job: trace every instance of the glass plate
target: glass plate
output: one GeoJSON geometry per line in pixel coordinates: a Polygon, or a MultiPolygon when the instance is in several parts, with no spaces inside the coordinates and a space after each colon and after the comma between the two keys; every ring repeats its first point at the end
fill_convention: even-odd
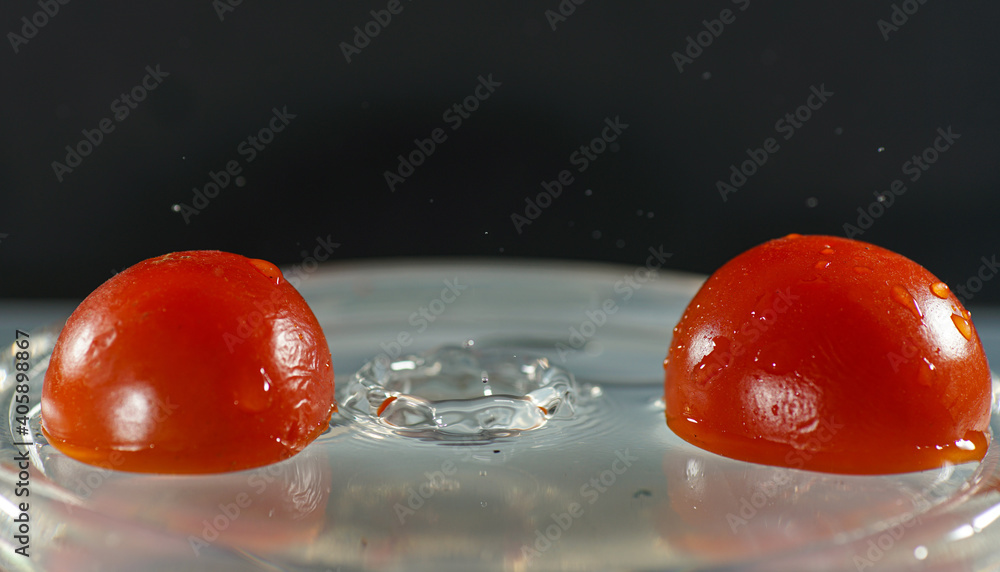
{"type": "MultiPolygon", "coordinates": [[[[662,364],[673,326],[704,277],[618,266],[561,262],[384,261],[342,264],[297,273],[298,286],[321,321],[333,352],[339,399],[343,399],[353,373],[379,353],[393,358],[474,339],[475,347],[531,352],[574,374],[582,401],[571,419],[550,419],[542,428],[476,441],[422,439],[380,430],[340,411],[325,434],[295,458],[257,470],[210,476],[166,476],[133,474],[73,462],[46,444],[38,431],[38,406],[46,359],[59,328],[31,332],[31,420],[36,446],[17,446],[11,347],[0,354],[0,402],[8,408],[9,430],[0,431],[0,555],[6,571],[198,571],[505,570],[911,570],[1000,569],[1000,453],[995,439],[983,463],[891,476],[832,475],[738,462],[697,449],[673,435],[663,419],[662,364]],[[30,559],[16,554],[20,502],[28,502],[30,559]],[[28,486],[22,486],[15,456],[29,450],[28,486]]],[[[192,430],[191,447],[211,437],[192,430]]],[[[991,430],[1000,431],[996,406],[991,430]]]]}

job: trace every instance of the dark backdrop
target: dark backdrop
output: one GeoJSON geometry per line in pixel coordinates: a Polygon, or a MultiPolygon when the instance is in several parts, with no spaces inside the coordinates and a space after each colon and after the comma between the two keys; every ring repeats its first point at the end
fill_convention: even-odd
{"type": "Polygon", "coordinates": [[[997,91],[1000,3],[982,1],[768,2],[757,0],[642,2],[389,2],[109,2],[5,0],[0,11],[2,90],[0,150],[0,297],[83,297],[113,273],[139,260],[173,250],[214,248],[293,265],[323,242],[336,243],[330,259],[429,256],[545,257],[642,263],[650,247],[664,246],[673,268],[706,273],[753,244],[791,232],[850,235],[897,250],[928,267],[954,287],[984,275],[973,303],[1000,302],[1000,280],[991,281],[998,252],[997,91]],[[556,196],[539,194],[566,169],[573,180],[556,196]],[[397,158],[414,154],[413,173],[397,158]],[[389,187],[387,170],[406,179],[389,187]],[[746,176],[730,177],[749,157],[746,176]],[[721,194],[718,181],[741,184],[721,194]],[[587,145],[592,159],[572,154],[587,145]]]}

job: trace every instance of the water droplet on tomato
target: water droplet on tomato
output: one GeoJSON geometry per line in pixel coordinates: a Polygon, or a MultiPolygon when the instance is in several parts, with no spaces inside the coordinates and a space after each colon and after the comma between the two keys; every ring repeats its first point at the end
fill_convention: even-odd
{"type": "Polygon", "coordinates": [[[271,406],[272,402],[272,395],[270,390],[273,383],[263,367],[259,369],[261,377],[255,380],[251,379],[236,389],[235,404],[241,409],[252,412],[259,412],[264,410],[271,406]]]}
{"type": "Polygon", "coordinates": [[[727,367],[731,361],[732,355],[730,351],[731,340],[725,336],[713,337],[714,349],[705,356],[694,369],[693,374],[693,378],[696,384],[700,386],[707,385],[727,367]]]}
{"type": "Polygon", "coordinates": [[[815,269],[820,270],[824,269],[830,266],[830,261],[821,260],[816,262],[814,266],[815,269]]]}
{"type": "Polygon", "coordinates": [[[871,269],[867,267],[863,266],[855,266],[853,269],[856,274],[862,275],[867,274],[871,272],[871,269]]]}
{"type": "Polygon", "coordinates": [[[955,442],[956,447],[963,450],[972,451],[976,450],[975,444],[971,441],[965,439],[961,439],[955,442]]]}
{"type": "Polygon", "coordinates": [[[792,358],[794,354],[793,348],[786,342],[782,341],[759,348],[755,356],[754,360],[762,370],[768,373],[778,375],[784,374],[792,370],[796,364],[792,358]]]}
{"type": "Polygon", "coordinates": [[[270,279],[273,280],[276,285],[282,281],[283,275],[279,268],[269,261],[258,259],[249,259],[251,264],[259,271],[270,279]]]}
{"type": "Polygon", "coordinates": [[[835,250],[829,247],[827,247],[821,250],[821,254],[827,255],[831,255],[835,253],[835,250]]]}
{"type": "Polygon", "coordinates": [[[953,314],[951,317],[955,326],[964,338],[971,341],[972,335],[972,327],[970,321],[963,316],[953,314]]]}
{"type": "Polygon", "coordinates": [[[892,287],[891,292],[892,299],[910,311],[913,315],[919,319],[922,319],[923,315],[913,296],[902,286],[897,285],[892,287]]]}
{"type": "Polygon", "coordinates": [[[941,282],[936,282],[930,287],[933,294],[940,298],[945,299],[949,296],[949,288],[945,283],[941,282]]]}
{"type": "Polygon", "coordinates": [[[95,336],[91,343],[91,352],[97,351],[98,352],[102,352],[108,349],[117,337],[117,332],[115,329],[111,329],[95,336]]]}
{"type": "Polygon", "coordinates": [[[925,356],[918,368],[918,373],[917,380],[921,385],[928,386],[932,385],[934,380],[936,367],[925,356]]]}
{"type": "Polygon", "coordinates": [[[291,424],[288,429],[282,443],[283,444],[290,447],[299,440],[300,428],[299,424],[291,424]]]}

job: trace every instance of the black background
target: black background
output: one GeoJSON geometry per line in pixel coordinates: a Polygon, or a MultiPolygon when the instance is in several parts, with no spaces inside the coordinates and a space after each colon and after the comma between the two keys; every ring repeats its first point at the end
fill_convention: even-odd
{"type": "MultiPolygon", "coordinates": [[[[37,1],[6,0],[0,9],[2,104],[0,108],[0,297],[82,297],[117,271],[145,258],[183,249],[222,249],[287,265],[299,263],[320,237],[339,243],[331,259],[430,256],[543,257],[643,263],[649,247],[664,246],[673,268],[707,273],[756,243],[792,232],[841,235],[895,178],[908,186],[858,238],[896,250],[921,263],[954,287],[965,283],[998,251],[997,87],[1000,5],[994,2],[780,2],[715,0],[711,2],[562,2],[566,20],[550,23],[545,11],[559,12],[558,0],[537,3],[408,1],[348,63],[342,50],[387,2],[244,2],[219,15],[213,2],[68,2],[15,51],[11,38],[41,9],[37,1]],[[51,166],[112,113],[112,104],[157,65],[168,74],[60,183],[51,166]],[[715,184],[770,136],[781,146],[740,189],[723,200],[715,184]],[[232,182],[187,222],[173,207],[186,202],[232,159],[241,163],[242,187],[232,182]],[[439,127],[448,138],[392,193],[383,175],[439,127]],[[575,181],[519,233],[511,220],[563,169],[572,169],[575,181]],[[580,173],[569,155],[599,135],[607,117],[629,125],[616,142],[580,173]],[[932,144],[940,127],[962,136],[914,183],[901,170],[904,163],[932,144]],[[274,107],[296,116],[250,164],[237,150],[241,142],[268,125],[274,107]],[[673,56],[727,8],[736,17],[680,72],[673,56]],[[812,86],[834,93],[787,141],[774,123],[806,102],[812,86]],[[443,118],[444,111],[473,94],[481,75],[501,83],[455,131],[443,118]],[[877,22],[902,19],[902,9],[917,10],[886,37],[877,22]]],[[[1000,302],[1000,280],[986,281],[972,304],[1000,302]]]]}

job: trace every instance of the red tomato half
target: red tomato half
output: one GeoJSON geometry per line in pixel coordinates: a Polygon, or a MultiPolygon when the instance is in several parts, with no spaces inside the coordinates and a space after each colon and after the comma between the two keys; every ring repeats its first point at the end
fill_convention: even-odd
{"type": "Polygon", "coordinates": [[[837,237],[792,235],[765,243],[738,256],[713,273],[694,297],[674,331],[665,366],[666,421],[676,434],[697,446],[725,456],[758,463],[840,473],[871,474],[915,471],[982,459],[988,446],[991,380],[986,357],[968,312],[942,282],[921,266],[900,255],[874,245],[837,237]]]}
{"type": "Polygon", "coordinates": [[[87,297],[70,316],[55,345],[42,390],[42,428],[50,443],[68,456],[93,464],[105,463],[114,455],[117,470],[165,473],[207,473],[240,470],[280,461],[299,452],[327,427],[333,408],[334,375],[325,335],[309,306],[272,263],[217,251],[194,251],[169,254],[142,262],[114,276],[87,297]]]}

